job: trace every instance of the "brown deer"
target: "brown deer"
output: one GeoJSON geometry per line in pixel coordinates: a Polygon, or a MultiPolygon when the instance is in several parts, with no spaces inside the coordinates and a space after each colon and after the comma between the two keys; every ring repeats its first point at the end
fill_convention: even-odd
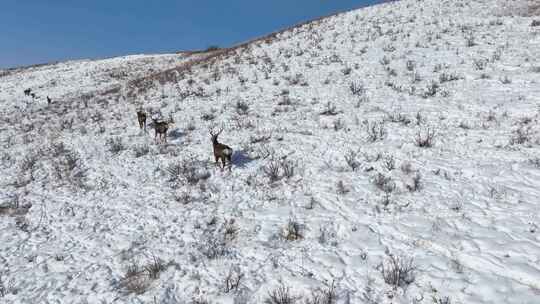
{"type": "Polygon", "coordinates": [[[47,97],[47,103],[50,104],[51,104],[52,100],[48,95],[47,97]]]}
{"type": "Polygon", "coordinates": [[[210,130],[211,139],[213,147],[213,149],[216,165],[219,166],[219,161],[221,158],[222,165],[221,169],[224,170],[227,161],[229,164],[229,170],[232,171],[232,159],[233,149],[228,146],[224,144],[218,142],[218,136],[222,133],[223,129],[222,127],[217,133],[212,130],[210,130]]]}
{"type": "Polygon", "coordinates": [[[159,121],[156,119],[152,119],[154,124],[155,134],[155,139],[157,142],[158,138],[165,141],[165,144],[167,141],[167,133],[169,125],[169,124],[173,122],[163,121],[159,121]]]}
{"type": "Polygon", "coordinates": [[[141,109],[142,110],[137,110],[137,117],[141,131],[144,128],[145,133],[146,131],[146,118],[147,116],[145,112],[141,109]]]}

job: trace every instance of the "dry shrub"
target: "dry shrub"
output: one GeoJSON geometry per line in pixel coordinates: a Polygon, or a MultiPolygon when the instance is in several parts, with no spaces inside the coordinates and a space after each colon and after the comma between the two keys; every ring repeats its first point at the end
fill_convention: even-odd
{"type": "Polygon", "coordinates": [[[309,297],[303,302],[306,304],[333,304],[337,303],[337,294],[335,288],[335,282],[333,281],[331,285],[327,287],[320,290],[313,291],[309,297]]]}
{"type": "Polygon", "coordinates": [[[290,241],[299,240],[303,239],[304,235],[304,229],[305,229],[304,225],[303,225],[292,219],[289,219],[289,220],[283,232],[283,236],[285,239],[290,241]]]}
{"type": "Polygon", "coordinates": [[[266,304],[295,304],[301,298],[298,296],[296,296],[292,294],[289,287],[282,285],[268,293],[268,298],[263,302],[266,304]]]}
{"type": "Polygon", "coordinates": [[[434,129],[428,128],[427,128],[424,132],[418,131],[417,135],[415,139],[415,143],[418,147],[422,147],[427,148],[432,147],[434,143],[435,133],[434,129]]]}
{"type": "Polygon", "coordinates": [[[389,254],[388,260],[381,265],[381,272],[385,282],[390,285],[396,287],[405,287],[414,282],[415,278],[416,267],[412,258],[407,258],[402,256],[398,256],[391,254],[389,254]]]}

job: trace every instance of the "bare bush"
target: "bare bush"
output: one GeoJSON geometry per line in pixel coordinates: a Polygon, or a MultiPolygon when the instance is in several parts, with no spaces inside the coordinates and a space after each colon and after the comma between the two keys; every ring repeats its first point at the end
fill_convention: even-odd
{"type": "Polygon", "coordinates": [[[336,132],[337,131],[344,129],[346,126],[346,125],[343,119],[339,118],[337,118],[337,119],[333,121],[333,128],[336,132]]]}
{"type": "Polygon", "coordinates": [[[250,143],[254,144],[255,143],[267,142],[271,139],[272,135],[272,132],[264,131],[258,131],[256,134],[252,135],[250,135],[250,143]]]}
{"type": "Polygon", "coordinates": [[[411,121],[406,115],[402,113],[397,110],[393,111],[395,112],[389,113],[387,115],[387,120],[389,120],[391,122],[397,123],[401,123],[405,125],[407,125],[411,123],[411,121]]]}
{"type": "Polygon", "coordinates": [[[285,158],[283,159],[279,159],[273,158],[263,167],[263,171],[269,179],[270,183],[273,183],[282,179],[283,178],[289,178],[293,177],[296,171],[297,162],[285,158]]]}
{"type": "Polygon", "coordinates": [[[229,246],[224,234],[217,230],[210,230],[205,232],[199,246],[201,253],[209,259],[215,259],[215,258],[227,255],[230,251],[229,246]]]}
{"type": "Polygon", "coordinates": [[[9,294],[13,294],[13,295],[17,294],[17,290],[15,287],[15,283],[13,279],[10,280],[6,283],[2,277],[1,273],[0,276],[0,298],[7,296],[9,294]]]}
{"type": "Polygon", "coordinates": [[[375,142],[381,140],[383,140],[387,133],[386,128],[383,121],[380,122],[367,122],[365,123],[366,127],[366,131],[368,136],[368,140],[371,142],[375,142]]]}
{"type": "Polygon", "coordinates": [[[533,165],[535,167],[539,169],[540,169],[540,157],[536,157],[536,158],[529,159],[529,163],[533,165]]]}
{"type": "Polygon", "coordinates": [[[531,126],[527,126],[521,125],[518,129],[514,130],[512,135],[510,139],[510,144],[512,145],[521,144],[519,145],[524,144],[530,141],[531,139],[532,134],[531,130],[531,126]]]}
{"type": "Polygon", "coordinates": [[[110,138],[107,140],[107,144],[109,151],[113,153],[113,154],[117,154],[126,149],[124,144],[123,143],[122,138],[118,137],[113,137],[115,138],[110,138]]]}
{"type": "Polygon", "coordinates": [[[350,67],[346,67],[341,70],[341,71],[345,76],[350,75],[351,71],[352,73],[352,68],[350,67]]]}
{"type": "Polygon", "coordinates": [[[304,225],[300,223],[293,219],[289,219],[289,220],[286,226],[283,231],[283,236],[285,239],[290,241],[299,240],[303,239],[303,234],[305,227],[304,225]]]}
{"type": "Polygon", "coordinates": [[[481,58],[483,59],[473,59],[473,65],[476,70],[483,70],[487,67],[488,61],[488,60],[481,58]]]}
{"type": "Polygon", "coordinates": [[[415,172],[417,173],[412,177],[412,183],[407,185],[406,186],[409,191],[412,192],[419,191],[417,190],[421,189],[421,179],[422,177],[420,173],[419,172],[415,172]]]}
{"type": "Polygon", "coordinates": [[[386,56],[382,56],[384,57],[379,61],[381,64],[381,65],[385,66],[390,64],[391,60],[386,56]]]}
{"type": "Polygon", "coordinates": [[[431,81],[427,86],[422,95],[423,99],[424,98],[434,97],[437,93],[439,88],[439,84],[435,81],[431,81]]]}
{"type": "Polygon", "coordinates": [[[167,268],[161,259],[155,256],[152,256],[152,260],[148,265],[144,266],[144,270],[146,271],[150,279],[155,279],[159,278],[159,274],[167,268]]]}
{"type": "Polygon", "coordinates": [[[436,304],[451,304],[452,302],[450,298],[446,296],[444,297],[440,297],[432,296],[433,303],[436,304]]]}
{"type": "Polygon", "coordinates": [[[419,130],[415,138],[415,142],[416,146],[426,148],[432,147],[434,143],[435,133],[434,129],[428,128],[423,132],[419,130]]]}
{"type": "Polygon", "coordinates": [[[144,156],[148,154],[150,150],[149,146],[145,144],[141,145],[138,145],[134,147],[134,149],[135,157],[138,158],[144,156]]]}
{"type": "Polygon", "coordinates": [[[413,259],[395,255],[389,254],[387,261],[381,264],[381,271],[383,278],[386,283],[395,287],[396,288],[401,287],[405,287],[414,282],[415,278],[416,267],[414,266],[413,259]]]}
{"type": "Polygon", "coordinates": [[[458,126],[459,127],[465,130],[467,130],[471,128],[468,124],[467,122],[463,121],[461,121],[458,126]]]}
{"type": "Polygon", "coordinates": [[[21,162],[20,167],[23,172],[32,171],[35,167],[37,163],[38,159],[38,154],[34,153],[30,153],[26,155],[21,162]]]}
{"type": "Polygon", "coordinates": [[[239,228],[234,218],[228,220],[226,220],[222,226],[221,229],[222,233],[223,232],[225,240],[227,241],[231,241],[235,240],[238,234],[239,230],[239,228]]]}
{"type": "Polygon", "coordinates": [[[352,94],[352,95],[357,96],[362,96],[366,93],[366,89],[364,85],[360,82],[351,82],[349,87],[352,94]]]}
{"type": "Polygon", "coordinates": [[[281,166],[283,175],[285,178],[289,178],[293,177],[296,171],[297,163],[297,162],[291,160],[285,159],[281,161],[281,166]]]}
{"type": "Polygon", "coordinates": [[[52,165],[54,169],[54,173],[58,180],[68,181],[72,186],[79,188],[85,188],[85,182],[87,169],[85,168],[84,163],[79,153],[75,151],[70,150],[64,147],[61,151],[56,151],[59,153],[56,157],[52,158],[52,165]]]}
{"type": "Polygon", "coordinates": [[[249,111],[249,106],[246,102],[242,101],[237,101],[236,106],[236,110],[239,115],[247,115],[249,111]]]}
{"type": "Polygon", "coordinates": [[[331,285],[325,288],[319,290],[313,291],[309,297],[304,301],[304,304],[336,304],[337,302],[337,294],[335,288],[335,282],[333,281],[331,285]]]}
{"type": "Polygon", "coordinates": [[[295,304],[301,298],[298,296],[296,296],[291,293],[290,288],[283,285],[282,285],[277,288],[269,292],[267,299],[265,299],[264,303],[267,304],[295,304]]]}
{"type": "Polygon", "coordinates": [[[441,84],[446,82],[455,81],[460,79],[460,76],[456,74],[451,73],[447,73],[443,72],[443,73],[439,75],[439,80],[441,84]]]}
{"type": "Polygon", "coordinates": [[[235,267],[231,266],[227,275],[225,278],[224,287],[224,293],[228,293],[232,291],[237,291],[240,285],[240,283],[244,275],[238,266],[235,267]]]}
{"type": "Polygon", "coordinates": [[[263,167],[263,171],[269,179],[271,183],[275,182],[281,179],[281,166],[279,161],[275,160],[271,160],[263,167]]]}
{"type": "Polygon", "coordinates": [[[308,84],[303,74],[299,73],[298,73],[293,76],[287,76],[283,78],[288,81],[288,85],[291,86],[299,85],[302,86],[308,86],[308,84]]]}
{"type": "Polygon", "coordinates": [[[506,74],[505,76],[500,78],[499,81],[503,84],[511,84],[512,82],[512,81],[506,74]]]}
{"type": "Polygon", "coordinates": [[[338,113],[338,112],[335,105],[333,103],[329,102],[327,102],[327,103],[324,110],[319,114],[324,115],[337,115],[338,113]]]}
{"type": "Polygon", "coordinates": [[[395,160],[393,156],[391,155],[386,155],[383,159],[383,164],[388,171],[393,171],[391,170],[395,169],[395,160]]]}
{"type": "Polygon", "coordinates": [[[416,63],[412,60],[407,60],[406,63],[406,68],[409,72],[413,72],[416,68],[416,63]]]}
{"type": "Polygon", "coordinates": [[[356,171],[359,167],[361,162],[357,161],[358,152],[353,150],[351,150],[349,149],[347,153],[346,153],[344,157],[347,164],[352,170],[352,171],[356,171]]]}
{"type": "Polygon", "coordinates": [[[465,36],[465,43],[467,47],[472,47],[476,45],[475,38],[474,34],[471,32],[465,36]]]}
{"type": "Polygon", "coordinates": [[[3,297],[7,295],[7,289],[5,285],[1,276],[0,274],[0,297],[3,297]]]}
{"type": "Polygon", "coordinates": [[[216,117],[216,116],[213,111],[208,112],[204,113],[201,115],[201,119],[205,121],[211,121],[215,119],[216,117]]]}
{"type": "Polygon", "coordinates": [[[19,196],[17,195],[13,195],[8,201],[1,204],[0,205],[0,215],[17,216],[22,216],[26,214],[31,207],[32,206],[31,204],[27,204],[21,205],[19,196]]]}
{"type": "Polygon", "coordinates": [[[178,186],[186,182],[191,185],[194,185],[201,181],[208,179],[210,177],[210,173],[205,163],[191,158],[189,158],[182,161],[178,161],[170,165],[166,170],[169,175],[169,182],[172,182],[174,186],[178,186]]]}
{"type": "Polygon", "coordinates": [[[394,191],[396,187],[395,183],[390,176],[385,176],[385,175],[381,173],[377,173],[373,179],[373,182],[376,187],[382,191],[386,193],[390,193],[394,191]]]}
{"type": "Polygon", "coordinates": [[[134,262],[128,266],[125,273],[119,282],[119,288],[123,293],[128,294],[132,293],[137,294],[142,294],[147,291],[151,284],[151,280],[147,274],[141,266],[135,262],[134,262]]]}
{"type": "Polygon", "coordinates": [[[341,180],[337,182],[336,187],[337,188],[336,192],[341,195],[347,194],[350,190],[347,188],[342,180],[341,180]]]}

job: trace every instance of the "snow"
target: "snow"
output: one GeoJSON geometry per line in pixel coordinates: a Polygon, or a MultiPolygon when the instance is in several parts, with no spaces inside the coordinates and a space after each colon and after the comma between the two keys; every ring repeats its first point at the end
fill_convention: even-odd
{"type": "Polygon", "coordinates": [[[306,299],[315,290],[328,288],[334,283],[338,303],[506,303],[538,303],[540,299],[540,239],[538,206],[540,199],[540,28],[530,26],[534,18],[505,10],[506,1],[404,0],[356,10],[307,24],[194,64],[188,54],[131,56],[94,61],[77,61],[11,71],[0,78],[0,131],[2,180],[0,190],[0,300],[6,303],[198,303],[263,303],[279,285],[288,286],[292,294],[306,299]],[[151,125],[146,132],[139,130],[135,110],[142,106],[151,114],[175,120],[166,143],[156,143],[151,125]],[[414,262],[414,281],[394,286],[385,282],[381,270],[388,267],[391,254],[414,262]],[[234,148],[232,172],[214,166],[209,127],[224,125],[219,141],[234,148]],[[129,265],[149,266],[156,257],[165,264],[157,279],[142,270],[131,281],[126,279],[129,265]],[[148,82],[130,81],[176,67],[176,82],[155,82],[141,90],[148,82]],[[227,292],[226,276],[231,272],[243,274],[238,289],[227,292]],[[433,147],[418,147],[415,140],[434,129],[433,147]],[[371,140],[366,127],[383,122],[383,135],[371,140]],[[271,165],[294,167],[288,177],[280,166],[275,182],[270,182],[271,165]],[[297,239],[286,235],[289,222],[297,223],[302,235],[297,239]],[[355,97],[350,88],[351,82],[364,87],[365,93],[355,97]],[[33,100],[22,92],[29,87],[42,98],[33,100]],[[353,154],[357,169],[351,169],[344,156],[353,154]],[[433,95],[428,91],[434,80],[438,85],[433,95]],[[249,108],[245,114],[237,102],[244,102],[249,108]],[[43,97],[47,95],[54,97],[49,106],[43,97]],[[141,280],[141,289],[133,288],[135,280],[141,280]],[[413,183],[419,175],[418,190],[413,183]]]}

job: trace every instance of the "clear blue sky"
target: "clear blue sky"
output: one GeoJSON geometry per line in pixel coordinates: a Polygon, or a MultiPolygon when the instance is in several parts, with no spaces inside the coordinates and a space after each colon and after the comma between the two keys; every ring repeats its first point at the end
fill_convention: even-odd
{"type": "Polygon", "coordinates": [[[202,49],[212,45],[227,46],[307,20],[335,12],[382,2],[377,0],[227,0],[70,0],[1,0],[0,19],[0,68],[80,58],[100,58],[139,53],[163,53],[181,50],[202,49]]]}

